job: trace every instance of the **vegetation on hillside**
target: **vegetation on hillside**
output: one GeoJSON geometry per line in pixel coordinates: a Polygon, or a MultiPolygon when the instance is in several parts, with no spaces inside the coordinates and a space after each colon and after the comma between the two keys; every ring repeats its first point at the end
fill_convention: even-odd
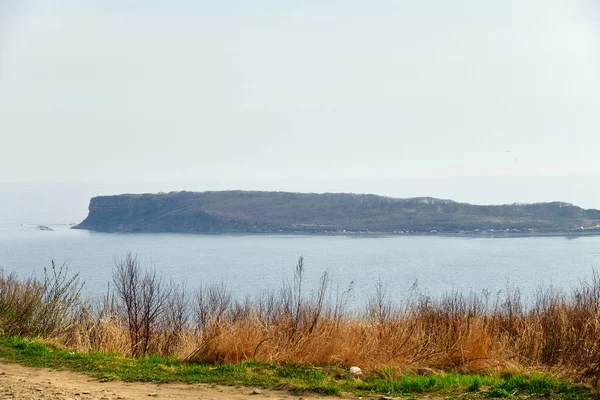
{"type": "Polygon", "coordinates": [[[131,194],[91,198],[88,217],[76,228],[110,232],[170,232],[193,233],[311,233],[376,232],[399,233],[480,232],[493,230],[497,235],[501,230],[504,234],[579,233],[600,232],[600,211],[583,209],[566,203],[556,202],[551,203],[481,206],[431,198],[398,199],[373,195],[339,194],[319,194],[268,192],[222,191],[197,193],[189,192],[178,192],[155,194],[131,194]]]}

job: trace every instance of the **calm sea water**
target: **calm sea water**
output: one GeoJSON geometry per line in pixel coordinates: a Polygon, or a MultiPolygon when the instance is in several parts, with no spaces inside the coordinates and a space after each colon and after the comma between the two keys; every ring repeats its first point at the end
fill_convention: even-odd
{"type": "Polygon", "coordinates": [[[454,290],[465,291],[486,289],[493,292],[504,289],[508,282],[518,287],[526,294],[531,294],[541,285],[549,285],[566,290],[591,277],[593,267],[600,267],[600,236],[571,239],[559,237],[523,238],[393,237],[298,236],[219,236],[164,234],[107,234],[69,229],[68,223],[78,222],[84,218],[90,193],[82,191],[65,202],[64,187],[54,192],[47,187],[11,188],[0,193],[0,267],[6,272],[15,272],[24,277],[34,275],[40,276],[51,261],[68,265],[70,271],[79,273],[88,295],[102,295],[111,279],[114,261],[130,251],[138,254],[142,262],[192,289],[202,284],[225,282],[238,296],[257,294],[261,290],[279,289],[285,279],[291,279],[296,262],[301,255],[305,260],[307,285],[314,286],[323,270],[331,272],[333,285],[343,292],[353,281],[354,289],[353,305],[360,307],[374,291],[377,280],[381,279],[392,297],[398,300],[404,298],[415,281],[420,292],[437,295],[454,290]],[[37,224],[49,225],[54,231],[41,231],[35,228],[37,224]]]}
{"type": "Polygon", "coordinates": [[[307,284],[314,287],[320,274],[327,270],[332,274],[334,286],[343,291],[353,281],[354,289],[353,306],[364,304],[368,295],[373,293],[378,278],[384,282],[391,296],[397,300],[404,298],[415,281],[421,292],[437,295],[454,290],[465,291],[487,289],[493,292],[504,289],[508,281],[519,287],[526,294],[532,294],[541,284],[566,289],[591,276],[592,268],[600,264],[600,237],[572,238],[523,238],[481,239],[446,237],[355,237],[333,236],[218,236],[163,234],[105,234],[71,229],[67,226],[53,225],[54,231],[39,231],[33,226],[26,226],[0,228],[0,265],[6,272],[15,272],[23,276],[40,275],[53,259],[58,264],[67,264],[71,271],[80,273],[88,294],[101,295],[110,280],[115,259],[131,251],[138,254],[144,265],[153,266],[160,272],[192,288],[203,284],[224,282],[239,296],[257,294],[260,290],[278,289],[285,279],[291,279],[295,264],[301,254],[305,260],[307,284]]]}

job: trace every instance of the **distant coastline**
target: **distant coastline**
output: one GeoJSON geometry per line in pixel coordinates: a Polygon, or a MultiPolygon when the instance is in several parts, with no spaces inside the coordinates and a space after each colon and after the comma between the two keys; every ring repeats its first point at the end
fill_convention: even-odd
{"type": "Polygon", "coordinates": [[[424,235],[477,237],[588,236],[600,235],[600,210],[584,209],[568,203],[560,202],[484,206],[427,197],[400,199],[367,194],[333,193],[316,194],[308,193],[230,191],[209,192],[176,192],[152,194],[126,194],[91,198],[88,217],[74,228],[105,232],[135,233],[139,232],[217,234],[309,234],[332,235],[384,235],[401,236],[424,235]]]}

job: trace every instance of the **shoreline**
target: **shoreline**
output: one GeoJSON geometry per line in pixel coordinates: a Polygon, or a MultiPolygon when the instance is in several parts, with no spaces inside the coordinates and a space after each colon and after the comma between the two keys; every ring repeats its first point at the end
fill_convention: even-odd
{"type": "Polygon", "coordinates": [[[83,230],[98,233],[134,235],[139,234],[167,234],[188,235],[221,236],[336,236],[359,237],[453,237],[476,238],[507,238],[564,237],[570,239],[585,237],[600,236],[600,229],[588,229],[572,231],[542,231],[520,232],[492,231],[485,231],[443,232],[445,231],[429,232],[406,232],[400,233],[396,232],[348,231],[342,232],[320,231],[316,232],[298,231],[264,231],[258,232],[254,231],[242,232],[188,232],[166,231],[105,231],[75,226],[68,229],[83,230]]]}

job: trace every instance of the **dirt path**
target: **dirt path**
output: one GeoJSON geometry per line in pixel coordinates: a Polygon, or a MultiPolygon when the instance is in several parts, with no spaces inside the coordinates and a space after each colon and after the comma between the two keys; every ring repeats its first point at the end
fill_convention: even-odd
{"type": "Polygon", "coordinates": [[[19,365],[0,363],[0,400],[9,399],[46,400],[50,399],[65,400],[134,400],[158,398],[165,398],[191,400],[222,400],[226,399],[239,400],[279,399],[296,400],[322,400],[327,397],[312,395],[298,395],[286,391],[266,390],[256,390],[252,388],[238,388],[201,384],[154,384],[150,383],[102,382],[83,374],[66,371],[23,367],[19,365]]]}

